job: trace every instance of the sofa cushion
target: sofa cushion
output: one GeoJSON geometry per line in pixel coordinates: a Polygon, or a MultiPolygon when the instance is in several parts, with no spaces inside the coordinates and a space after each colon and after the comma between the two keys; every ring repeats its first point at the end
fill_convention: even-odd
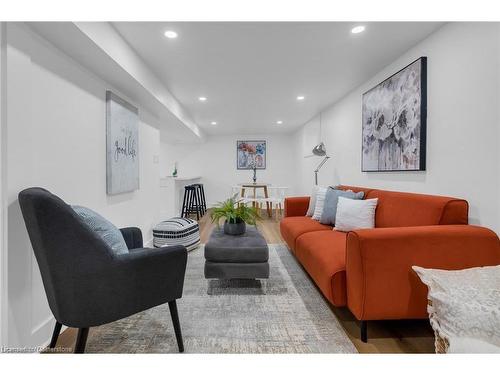
{"type": "Polygon", "coordinates": [[[332,228],[333,227],[321,224],[317,221],[309,217],[305,216],[297,216],[295,217],[286,217],[282,219],[280,223],[280,227],[281,235],[292,251],[295,251],[296,239],[301,235],[305,233],[319,231],[332,231],[332,228]]]}
{"type": "Polygon", "coordinates": [[[358,229],[370,229],[375,227],[375,215],[378,199],[355,200],[342,197],[339,197],[336,218],[335,229],[339,231],[346,232],[358,229]]]}
{"type": "Polygon", "coordinates": [[[320,187],[317,189],[316,196],[316,202],[314,212],[311,218],[317,221],[320,221],[324,208],[324,206],[326,194],[329,188],[324,188],[320,187]]]}
{"type": "Polygon", "coordinates": [[[320,187],[316,185],[314,186],[313,186],[309,202],[309,205],[307,211],[306,216],[312,217],[314,213],[316,205],[316,197],[318,190],[320,187]]]}
{"type": "Polygon", "coordinates": [[[330,230],[306,233],[299,236],[296,242],[295,254],[297,258],[313,279],[324,295],[330,302],[336,306],[345,306],[347,302],[346,281],[346,274],[345,270],[346,262],[346,241],[347,233],[330,230]]]}
{"type": "Polygon", "coordinates": [[[339,197],[343,197],[358,200],[363,199],[364,195],[364,192],[359,192],[347,191],[331,188],[329,188],[326,193],[323,211],[321,217],[319,221],[323,224],[330,225],[334,225],[339,197]]]}
{"type": "Polygon", "coordinates": [[[378,204],[376,212],[375,225],[377,228],[418,226],[448,224],[468,224],[468,205],[466,201],[460,199],[441,196],[379,190],[373,190],[367,193],[366,199],[378,198],[378,204]]]}

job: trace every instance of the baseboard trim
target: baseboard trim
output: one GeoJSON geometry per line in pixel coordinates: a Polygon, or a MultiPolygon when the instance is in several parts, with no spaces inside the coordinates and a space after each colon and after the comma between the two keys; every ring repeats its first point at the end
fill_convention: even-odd
{"type": "Polygon", "coordinates": [[[43,329],[48,325],[52,323],[53,324],[56,322],[52,316],[49,316],[46,320],[39,324],[37,326],[33,328],[31,333],[32,335],[36,335],[39,331],[43,329]]]}

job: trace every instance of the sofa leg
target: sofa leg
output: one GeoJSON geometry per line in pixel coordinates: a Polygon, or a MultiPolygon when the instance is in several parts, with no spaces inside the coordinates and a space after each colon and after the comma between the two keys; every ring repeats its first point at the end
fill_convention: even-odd
{"type": "Polygon", "coordinates": [[[89,330],[89,328],[79,328],[77,338],[74,350],[74,353],[84,353],[87,339],[89,330]]]}
{"type": "Polygon", "coordinates": [[[365,343],[367,343],[367,321],[363,321],[365,320],[361,321],[360,332],[361,341],[365,343]]]}
{"type": "Polygon", "coordinates": [[[184,352],[184,348],[182,335],[181,330],[176,303],[176,300],[168,302],[168,303],[172,320],[178,346],[179,352],[184,352]]]}
{"type": "Polygon", "coordinates": [[[60,322],[56,321],[53,332],[51,340],[49,346],[49,348],[55,348],[62,326],[62,325],[60,322]]]}

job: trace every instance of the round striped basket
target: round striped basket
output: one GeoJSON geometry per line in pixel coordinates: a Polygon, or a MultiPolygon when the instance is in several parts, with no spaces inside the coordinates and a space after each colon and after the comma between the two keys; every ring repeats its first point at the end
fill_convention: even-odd
{"type": "Polygon", "coordinates": [[[199,246],[200,242],[200,237],[199,226],[197,221],[187,218],[174,217],[168,220],[162,221],[153,228],[153,243],[154,247],[160,247],[178,245],[182,245],[186,247],[188,251],[192,250],[199,246]]]}

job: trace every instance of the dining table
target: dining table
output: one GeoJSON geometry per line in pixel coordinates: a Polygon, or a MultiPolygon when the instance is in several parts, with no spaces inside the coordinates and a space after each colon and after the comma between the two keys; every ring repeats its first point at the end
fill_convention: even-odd
{"type": "MultiPolygon", "coordinates": [[[[264,198],[269,198],[268,188],[269,184],[265,183],[239,183],[241,184],[237,184],[241,187],[241,197],[244,198],[245,196],[246,189],[253,189],[253,198],[256,198],[256,193],[257,189],[262,189],[264,194],[264,198]]],[[[266,202],[266,206],[267,212],[269,217],[272,217],[272,211],[271,206],[269,202],[266,202]]],[[[253,202],[254,207],[256,206],[256,202],[253,202]]]]}

